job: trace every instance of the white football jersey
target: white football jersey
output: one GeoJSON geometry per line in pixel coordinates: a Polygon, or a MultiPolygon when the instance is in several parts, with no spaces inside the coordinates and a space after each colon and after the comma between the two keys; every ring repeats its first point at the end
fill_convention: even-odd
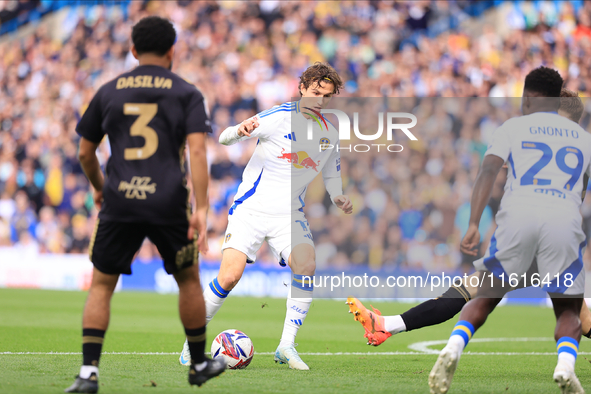
{"type": "Polygon", "coordinates": [[[308,140],[308,120],[302,115],[298,101],[283,104],[257,114],[259,126],[251,133],[251,137],[242,137],[234,139],[230,144],[250,138],[258,138],[258,143],[252,156],[244,171],[241,183],[235,196],[233,204],[229,211],[230,216],[237,210],[246,210],[259,214],[274,216],[288,216],[304,207],[305,193],[310,182],[321,172],[325,178],[340,177],[340,155],[336,148],[339,144],[337,130],[327,119],[316,116],[311,121],[313,129],[313,139],[308,140]]]}
{"type": "Polygon", "coordinates": [[[579,207],[582,201],[581,196],[583,189],[583,176],[590,173],[591,151],[591,135],[576,123],[554,112],[539,112],[528,115],[509,119],[494,132],[491,143],[485,155],[496,155],[508,163],[508,177],[500,207],[506,207],[518,202],[537,205],[541,204],[557,208],[567,205],[579,207]]]}

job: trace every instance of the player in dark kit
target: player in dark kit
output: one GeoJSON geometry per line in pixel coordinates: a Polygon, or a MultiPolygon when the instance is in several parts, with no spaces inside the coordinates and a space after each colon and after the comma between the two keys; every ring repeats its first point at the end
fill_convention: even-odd
{"type": "Polygon", "coordinates": [[[94,266],[92,281],[83,314],[83,364],[74,384],[65,392],[94,393],[98,391],[98,367],[104,335],[109,323],[111,298],[120,274],[131,274],[132,259],[146,237],[156,245],[163,259],[166,271],[174,276],[179,286],[179,312],[189,344],[192,361],[189,372],[189,383],[199,385],[225,371],[225,362],[205,358],[205,307],[199,278],[198,251],[207,252],[206,225],[208,179],[205,142],[206,134],[211,131],[203,96],[196,88],[170,71],[176,34],[171,22],[158,17],[145,17],[135,25],[132,32],[132,52],[139,62],[139,66],[102,86],[92,100],[76,128],[81,137],[79,158],[85,173],[95,189],[95,202],[100,209],[97,225],[90,244],[90,258],[94,266]],[[184,148],[188,140],[192,183],[196,207],[191,215],[185,179],[184,148]],[[106,133],[109,138],[111,154],[103,177],[95,151],[106,133]]]}

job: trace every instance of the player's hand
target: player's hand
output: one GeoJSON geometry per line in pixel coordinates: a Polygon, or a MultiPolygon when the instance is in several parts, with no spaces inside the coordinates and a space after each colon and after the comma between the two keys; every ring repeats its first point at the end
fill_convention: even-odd
{"type": "Polygon", "coordinates": [[[198,235],[197,244],[200,254],[207,254],[208,250],[207,229],[207,211],[203,209],[195,211],[192,215],[189,223],[188,238],[190,240],[194,239],[195,231],[198,235]]]}
{"type": "Polygon", "coordinates": [[[102,206],[103,197],[103,193],[101,189],[101,191],[95,190],[93,196],[94,203],[97,209],[99,212],[102,206]]]}
{"type": "Polygon", "coordinates": [[[241,123],[238,129],[238,136],[240,137],[247,136],[245,137],[250,137],[252,132],[255,129],[260,126],[259,125],[258,119],[256,116],[246,120],[241,123]]]}
{"type": "Polygon", "coordinates": [[[462,253],[473,256],[477,256],[478,252],[476,249],[480,241],[480,234],[477,226],[471,223],[464,237],[461,242],[460,249],[462,253]]]}
{"type": "Polygon", "coordinates": [[[351,214],[353,210],[353,206],[351,201],[349,197],[345,195],[339,195],[334,198],[334,202],[338,208],[339,208],[346,214],[351,214]]]}

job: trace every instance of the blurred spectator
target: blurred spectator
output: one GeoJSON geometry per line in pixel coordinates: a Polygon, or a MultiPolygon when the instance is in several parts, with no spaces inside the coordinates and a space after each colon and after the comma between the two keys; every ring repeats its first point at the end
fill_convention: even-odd
{"type": "Polygon", "coordinates": [[[11,194],[7,191],[4,191],[0,197],[0,217],[6,221],[10,220],[14,214],[16,210],[16,204],[15,200],[11,198],[11,194]]]}
{"type": "Polygon", "coordinates": [[[10,221],[11,227],[11,239],[15,242],[19,242],[23,239],[25,239],[27,244],[29,239],[25,234],[34,237],[37,220],[35,213],[30,207],[30,202],[25,192],[20,191],[15,194],[15,205],[16,209],[10,221]]]}
{"type": "Polygon", "coordinates": [[[43,244],[47,244],[49,240],[55,233],[59,231],[59,225],[57,220],[55,216],[55,212],[53,208],[48,206],[44,206],[40,211],[39,216],[39,221],[35,228],[35,238],[43,244]]]}
{"type": "Polygon", "coordinates": [[[11,241],[11,231],[10,226],[7,221],[2,218],[0,218],[0,247],[5,247],[13,245],[11,241]]]}
{"type": "Polygon", "coordinates": [[[70,237],[71,241],[67,248],[68,253],[84,253],[88,252],[88,245],[90,242],[90,240],[87,229],[88,227],[88,219],[83,215],[77,214],[72,219],[72,234],[68,234],[66,229],[66,236],[70,237]]]}
{"type": "Polygon", "coordinates": [[[1,2],[0,3],[0,24],[11,20],[18,17],[22,13],[33,9],[38,6],[41,0],[6,0],[1,2]]]}
{"type": "MultiPolygon", "coordinates": [[[[566,81],[566,86],[587,96],[591,89],[591,2],[516,2],[499,6],[498,23],[483,24],[482,31],[468,36],[459,26],[477,2],[418,1],[297,2],[131,1],[125,10],[113,5],[80,7],[67,14],[59,32],[40,25],[34,32],[0,45],[0,246],[9,243],[32,251],[86,253],[97,213],[92,201],[92,192],[78,165],[76,121],[99,86],[137,64],[130,54],[130,31],[134,23],[150,13],[171,18],[179,34],[173,70],[200,88],[209,102],[214,131],[208,143],[208,160],[211,167],[210,258],[217,259],[227,223],[227,211],[257,140],[226,147],[216,144],[220,131],[270,107],[298,97],[299,74],[314,61],[329,61],[347,81],[341,97],[404,97],[401,105],[418,115],[418,141],[406,145],[403,153],[342,153],[343,184],[355,205],[353,216],[336,215],[319,181],[310,186],[306,208],[315,238],[318,267],[367,265],[373,269],[457,268],[462,260],[457,250],[467,222],[471,189],[492,131],[509,117],[519,115],[519,105],[502,97],[521,96],[524,77],[531,69],[541,64],[559,69],[566,81]]],[[[485,237],[502,194],[503,178],[499,180],[482,224],[485,237]]],[[[0,22],[23,7],[30,7],[35,1],[6,1],[0,3],[0,22]]],[[[147,241],[137,258],[143,262],[158,256],[155,248],[147,241]]],[[[110,153],[106,139],[97,152],[104,167],[110,153]]],[[[586,227],[591,227],[591,203],[587,198],[583,210],[586,227]]],[[[268,248],[264,246],[257,260],[276,263],[268,248]]],[[[589,128],[591,106],[588,101],[582,125],[589,128]]],[[[376,130],[365,123],[361,129],[376,130]]]]}
{"type": "Polygon", "coordinates": [[[28,255],[36,255],[39,251],[39,246],[30,232],[26,231],[21,231],[17,237],[18,241],[14,244],[14,248],[23,252],[28,255]]]}

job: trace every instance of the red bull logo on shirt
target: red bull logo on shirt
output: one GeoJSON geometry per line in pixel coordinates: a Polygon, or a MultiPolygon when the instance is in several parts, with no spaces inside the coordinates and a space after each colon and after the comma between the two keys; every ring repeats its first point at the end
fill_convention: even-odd
{"type": "Polygon", "coordinates": [[[320,162],[320,161],[316,162],[311,158],[309,156],[307,152],[303,151],[296,152],[292,153],[287,153],[284,148],[283,148],[280,156],[276,156],[280,159],[285,160],[296,168],[300,169],[304,168],[308,169],[312,169],[318,172],[317,168],[320,162]]]}

